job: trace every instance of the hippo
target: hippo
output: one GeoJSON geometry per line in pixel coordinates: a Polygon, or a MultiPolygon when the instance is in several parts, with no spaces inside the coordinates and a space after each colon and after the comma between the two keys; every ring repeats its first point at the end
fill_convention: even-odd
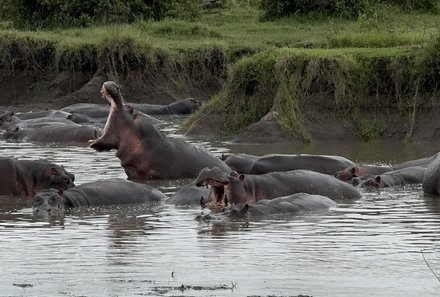
{"type": "Polygon", "coordinates": [[[325,211],[332,207],[337,207],[337,203],[328,197],[320,195],[314,195],[306,193],[296,193],[291,195],[269,199],[260,200],[252,204],[244,203],[246,204],[237,204],[232,206],[229,211],[229,217],[240,219],[248,219],[265,216],[284,214],[295,215],[310,212],[321,211],[325,211]]]}
{"type": "Polygon", "coordinates": [[[160,191],[148,185],[129,181],[121,179],[109,179],[107,180],[100,180],[82,184],[73,188],[65,190],[61,189],[47,189],[37,192],[34,197],[34,212],[38,212],[56,214],[62,213],[65,208],[73,208],[83,206],[87,207],[92,206],[123,204],[146,203],[158,203],[166,199],[166,195],[160,191]]]}
{"type": "Polygon", "coordinates": [[[141,121],[126,110],[123,99],[120,93],[118,85],[112,81],[104,82],[101,92],[102,96],[111,104],[110,112],[102,135],[91,143],[90,147],[98,151],[108,151],[112,149],[116,149],[116,155],[120,160],[125,172],[130,180],[170,179],[179,178],[195,178],[204,167],[218,167],[228,172],[231,170],[224,162],[203,148],[192,145],[180,139],[170,138],[163,134],[155,127],[146,121],[141,121]]]}
{"type": "Polygon", "coordinates": [[[3,136],[3,139],[10,141],[40,143],[59,143],[75,145],[83,144],[84,145],[89,145],[89,140],[97,138],[101,135],[101,129],[93,126],[61,123],[59,122],[55,122],[50,124],[43,124],[21,129],[17,126],[15,129],[6,131],[3,136]]]}
{"type": "Polygon", "coordinates": [[[355,163],[341,156],[325,155],[299,154],[294,155],[288,154],[270,154],[258,157],[256,156],[242,154],[234,157],[231,155],[225,159],[225,163],[238,172],[245,174],[262,174],[275,171],[289,171],[297,169],[304,169],[331,175],[338,171],[351,166],[355,166],[355,163]]]}
{"type": "Polygon", "coordinates": [[[194,112],[198,108],[201,106],[201,101],[193,98],[185,98],[171,103],[167,105],[160,105],[140,103],[128,103],[128,105],[132,106],[135,110],[140,111],[146,114],[153,115],[163,115],[190,114],[194,112]]]}
{"type": "Polygon", "coordinates": [[[440,195],[440,154],[437,154],[427,167],[425,173],[423,177],[422,184],[423,192],[427,194],[438,195],[440,195]]]}
{"type": "Polygon", "coordinates": [[[389,171],[393,171],[393,168],[386,166],[378,166],[362,165],[358,165],[356,166],[350,166],[342,170],[338,171],[335,173],[335,177],[343,181],[349,182],[354,178],[366,175],[379,175],[389,171]]]}
{"type": "Polygon", "coordinates": [[[191,182],[191,183],[181,188],[169,197],[164,203],[179,206],[200,206],[203,197],[209,197],[210,187],[196,187],[195,182],[191,182]]]}
{"type": "Polygon", "coordinates": [[[21,119],[24,120],[42,118],[53,118],[51,119],[58,118],[62,118],[66,119],[71,114],[65,111],[59,110],[46,110],[42,111],[32,111],[24,113],[17,113],[16,116],[21,119]]]}
{"type": "Polygon", "coordinates": [[[422,166],[427,167],[438,155],[438,153],[437,153],[432,156],[426,157],[425,157],[413,160],[406,161],[398,164],[393,165],[392,168],[395,170],[409,167],[418,166],[422,166]]]}
{"type": "Polygon", "coordinates": [[[373,175],[367,174],[358,178],[353,180],[353,185],[356,185],[360,187],[371,187],[382,188],[396,186],[402,186],[410,184],[417,184],[422,183],[423,177],[427,168],[423,166],[413,166],[396,170],[388,171],[380,175],[373,175]]]}
{"type": "Polygon", "coordinates": [[[227,205],[226,200],[233,204],[244,203],[254,203],[263,199],[271,199],[292,194],[301,192],[326,196],[332,199],[352,199],[361,197],[360,193],[351,185],[341,181],[332,176],[321,173],[303,169],[281,172],[271,172],[259,175],[245,174],[239,174],[236,172],[232,172],[228,175],[223,171],[217,168],[209,169],[205,168],[200,173],[196,181],[196,186],[202,186],[211,185],[211,191],[208,200],[211,207],[222,206],[227,205]]]}
{"type": "Polygon", "coordinates": [[[80,114],[86,116],[90,118],[97,119],[103,118],[106,119],[108,115],[110,108],[108,104],[83,103],[77,103],[65,107],[60,110],[72,114],[80,114]]]}
{"type": "Polygon", "coordinates": [[[65,170],[64,167],[42,160],[20,160],[13,158],[0,158],[0,177],[2,181],[2,184],[0,188],[0,195],[29,196],[33,195],[33,193],[44,189],[51,188],[62,189],[66,190],[75,186],[74,181],[75,175],[65,170]]]}

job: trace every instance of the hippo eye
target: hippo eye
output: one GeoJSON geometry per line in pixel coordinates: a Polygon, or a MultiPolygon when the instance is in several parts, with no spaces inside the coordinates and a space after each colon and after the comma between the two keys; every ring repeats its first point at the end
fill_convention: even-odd
{"type": "Polygon", "coordinates": [[[69,183],[69,178],[67,177],[63,177],[63,182],[65,183],[69,183]]]}

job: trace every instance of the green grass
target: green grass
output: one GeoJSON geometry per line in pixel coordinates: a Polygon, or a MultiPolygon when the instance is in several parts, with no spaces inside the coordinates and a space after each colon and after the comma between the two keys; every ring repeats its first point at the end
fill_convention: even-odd
{"type": "Polygon", "coordinates": [[[51,41],[64,46],[73,47],[92,44],[99,44],[108,39],[132,39],[138,44],[148,44],[153,47],[157,47],[170,52],[179,52],[189,49],[219,45],[226,48],[232,53],[236,53],[249,51],[254,52],[276,47],[302,47],[311,48],[346,47],[371,47],[422,46],[440,31],[440,17],[428,14],[407,14],[391,10],[386,16],[362,17],[355,21],[323,17],[316,19],[311,19],[297,15],[270,22],[259,22],[259,11],[251,7],[245,8],[235,7],[231,9],[222,9],[202,14],[199,20],[192,22],[176,20],[168,20],[160,22],[147,22],[128,25],[115,25],[76,29],[70,29],[32,32],[9,29],[5,26],[0,26],[0,36],[11,35],[18,37],[29,37],[51,41]]]}

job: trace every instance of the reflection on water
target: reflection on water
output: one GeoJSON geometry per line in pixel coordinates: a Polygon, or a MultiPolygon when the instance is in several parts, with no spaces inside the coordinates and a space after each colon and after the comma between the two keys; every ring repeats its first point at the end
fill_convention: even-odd
{"type": "MultiPolygon", "coordinates": [[[[246,222],[199,222],[194,219],[201,211],[196,208],[178,208],[166,205],[151,207],[132,205],[70,210],[62,218],[33,216],[30,199],[0,197],[0,262],[2,270],[0,281],[0,296],[213,296],[289,296],[302,294],[318,296],[439,296],[440,284],[426,263],[440,276],[440,199],[424,195],[420,185],[408,187],[365,191],[362,198],[355,201],[341,203],[329,212],[246,222]]],[[[369,144],[319,144],[301,147],[286,145],[238,145],[203,141],[214,154],[237,152],[261,154],[270,153],[318,153],[342,155],[355,161],[373,164],[388,164],[431,155],[437,152],[435,145],[369,144]]],[[[54,147],[0,142],[2,156],[12,156],[23,159],[45,159],[62,165],[75,174],[77,184],[107,178],[127,178],[113,152],[99,153],[85,147],[54,147]]],[[[187,181],[157,181],[151,184],[170,195],[187,181]]],[[[203,143],[196,139],[189,139],[193,142],[203,143]]]]}

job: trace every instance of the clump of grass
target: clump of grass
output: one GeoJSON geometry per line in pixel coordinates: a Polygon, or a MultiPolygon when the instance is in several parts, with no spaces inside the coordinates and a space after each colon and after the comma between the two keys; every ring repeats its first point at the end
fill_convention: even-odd
{"type": "MultiPolygon", "coordinates": [[[[203,117],[210,113],[218,113],[224,115],[221,128],[238,133],[249,125],[260,120],[269,112],[273,112],[276,120],[281,129],[305,141],[311,141],[310,134],[305,128],[306,107],[315,104],[326,107],[336,116],[348,118],[357,110],[374,106],[380,108],[397,107],[403,112],[408,112],[408,108],[412,108],[406,100],[414,94],[412,70],[414,61],[410,58],[412,53],[406,49],[382,49],[378,51],[361,48],[357,49],[310,49],[272,49],[243,59],[237,62],[221,96],[216,99],[217,107],[211,103],[208,108],[199,112],[195,117],[203,117]],[[315,95],[326,102],[308,102],[315,95]]],[[[368,124],[354,123],[363,138],[369,140],[379,136],[384,129],[379,120],[368,124]]]]}
{"type": "Polygon", "coordinates": [[[406,47],[421,47],[427,44],[431,40],[432,36],[423,36],[415,32],[407,33],[401,33],[397,34],[392,32],[370,32],[366,33],[354,33],[334,36],[329,38],[328,42],[329,46],[333,48],[342,47],[365,47],[369,48],[386,47],[395,47],[399,46],[406,47]]]}
{"type": "Polygon", "coordinates": [[[353,117],[352,119],[354,126],[355,129],[362,140],[366,142],[369,142],[377,140],[382,136],[385,130],[386,126],[384,121],[379,119],[368,120],[364,119],[360,119],[356,117],[353,117]]]}

